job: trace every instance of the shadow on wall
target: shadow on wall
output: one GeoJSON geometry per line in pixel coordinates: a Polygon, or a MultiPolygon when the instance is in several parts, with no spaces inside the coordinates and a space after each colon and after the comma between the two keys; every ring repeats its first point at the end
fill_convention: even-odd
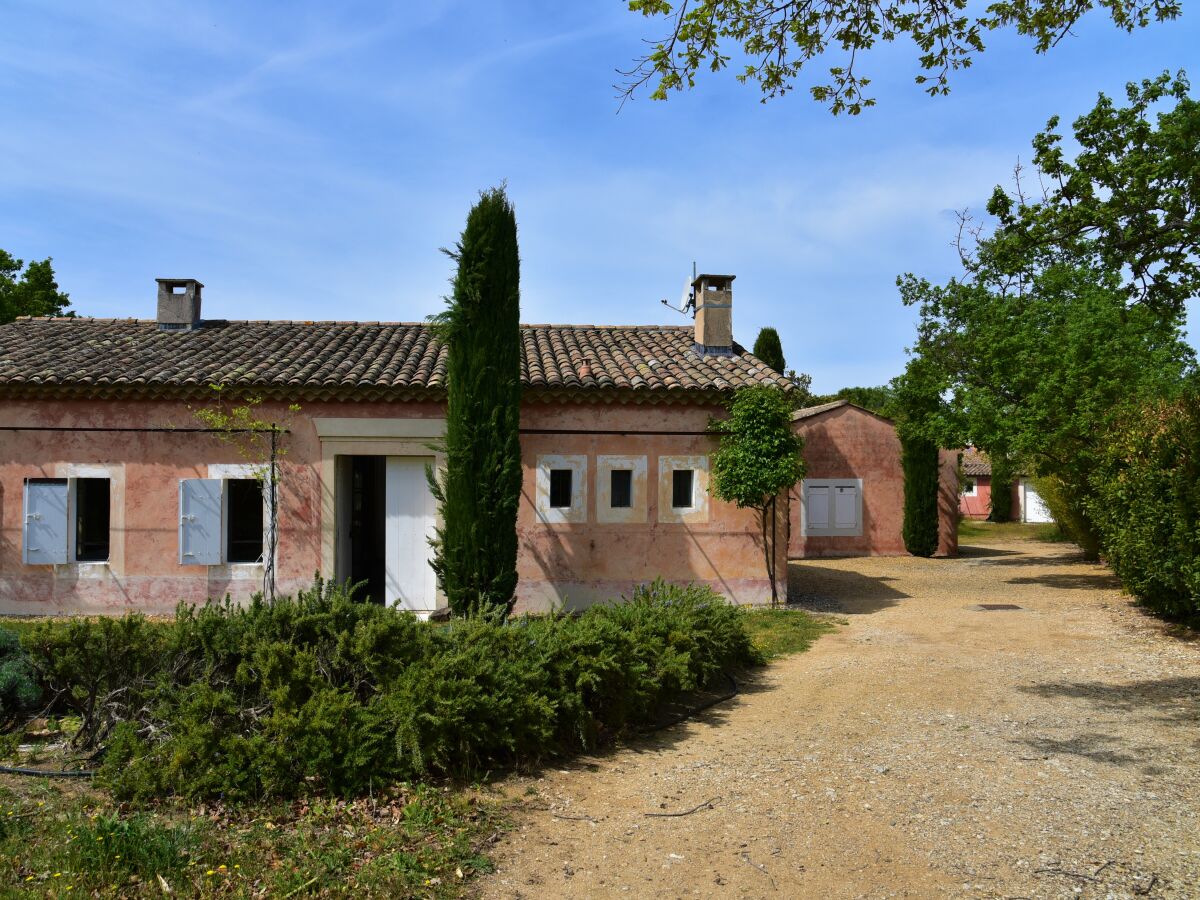
{"type": "Polygon", "coordinates": [[[789,600],[803,604],[811,600],[819,607],[830,606],[831,610],[852,614],[868,614],[895,606],[897,602],[911,596],[891,587],[888,583],[896,579],[888,577],[868,577],[856,572],[826,566],[817,561],[791,561],[789,565],[789,600]]]}
{"type": "MultiPolygon", "coordinates": [[[[789,557],[800,559],[807,558],[831,558],[868,555],[879,552],[873,531],[876,514],[875,505],[888,502],[884,492],[885,483],[850,460],[826,428],[816,425],[809,430],[801,429],[797,432],[806,440],[803,455],[806,465],[806,478],[862,478],[862,534],[858,536],[805,538],[800,532],[803,479],[795,483],[789,491],[789,506],[796,512],[789,516],[789,524],[794,524],[795,532],[788,535],[789,557]]],[[[895,552],[904,554],[901,534],[897,531],[894,536],[895,552]]],[[[892,552],[893,548],[885,547],[883,552],[892,552]]]]}

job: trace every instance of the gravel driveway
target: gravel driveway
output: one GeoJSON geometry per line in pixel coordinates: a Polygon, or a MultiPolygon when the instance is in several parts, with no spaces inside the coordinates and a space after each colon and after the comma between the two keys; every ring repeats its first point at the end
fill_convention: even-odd
{"type": "Polygon", "coordinates": [[[966,548],[960,559],[874,558],[793,563],[793,584],[814,606],[831,608],[845,624],[805,653],[770,665],[737,699],[643,741],[503,785],[514,801],[517,826],[497,847],[498,871],[479,886],[484,897],[562,897],[1200,897],[1200,643],[1133,609],[1104,568],[1083,562],[1071,546],[1013,541],[966,548]],[[982,610],[981,604],[1014,604],[1019,610],[982,610]]]}

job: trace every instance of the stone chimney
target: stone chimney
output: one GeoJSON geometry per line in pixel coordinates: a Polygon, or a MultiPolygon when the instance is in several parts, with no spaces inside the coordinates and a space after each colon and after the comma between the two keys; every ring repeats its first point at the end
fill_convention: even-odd
{"type": "Polygon", "coordinates": [[[158,287],[157,310],[157,322],[160,330],[190,330],[201,325],[201,296],[203,285],[195,279],[168,279],[160,278],[156,280],[158,287]]]}
{"type": "Polygon", "coordinates": [[[698,351],[705,355],[733,355],[732,317],[732,282],[736,276],[728,275],[701,274],[693,282],[695,309],[695,343],[698,351]]]}

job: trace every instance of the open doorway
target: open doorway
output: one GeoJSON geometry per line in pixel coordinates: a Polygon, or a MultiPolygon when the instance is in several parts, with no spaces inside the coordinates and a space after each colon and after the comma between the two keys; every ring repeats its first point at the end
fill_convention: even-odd
{"type": "Polygon", "coordinates": [[[382,456],[338,456],[338,520],[339,546],[337,576],[339,580],[363,585],[357,595],[359,599],[380,604],[385,602],[386,556],[386,458],[382,456]]]}

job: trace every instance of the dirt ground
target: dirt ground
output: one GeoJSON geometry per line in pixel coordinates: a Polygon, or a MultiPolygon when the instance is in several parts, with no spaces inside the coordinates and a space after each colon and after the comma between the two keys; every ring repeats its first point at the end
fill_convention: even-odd
{"type": "Polygon", "coordinates": [[[959,560],[883,558],[794,562],[790,575],[809,606],[833,611],[844,624],[805,653],[774,663],[728,702],[693,720],[613,751],[502,785],[515,806],[516,827],[498,847],[498,871],[479,886],[486,897],[1096,897],[1200,897],[1200,643],[1133,608],[1105,569],[1082,561],[1073,546],[1012,540],[965,548],[959,560]],[[982,610],[980,604],[1016,604],[1018,610],[982,610]]]}

